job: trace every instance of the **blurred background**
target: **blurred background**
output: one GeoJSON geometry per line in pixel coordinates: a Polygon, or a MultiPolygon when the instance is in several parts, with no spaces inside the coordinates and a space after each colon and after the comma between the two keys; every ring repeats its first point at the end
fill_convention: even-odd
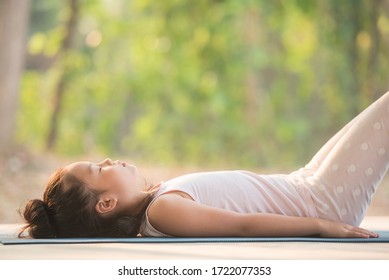
{"type": "MultiPolygon", "coordinates": [[[[124,159],[138,164],[146,177],[156,180],[164,180],[184,172],[215,169],[248,169],[259,172],[290,172],[306,163],[331,136],[356,114],[389,89],[389,0],[272,0],[199,0],[195,1],[107,0],[0,0],[0,198],[0,223],[19,222],[18,210],[28,198],[41,197],[49,175],[62,165],[80,159],[98,161],[107,157],[124,159]]],[[[389,181],[385,179],[368,214],[384,215],[389,213],[389,181]]]]}

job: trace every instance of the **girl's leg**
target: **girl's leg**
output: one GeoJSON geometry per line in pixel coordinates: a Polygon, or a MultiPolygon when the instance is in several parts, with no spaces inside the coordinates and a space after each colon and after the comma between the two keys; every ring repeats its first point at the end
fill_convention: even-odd
{"type": "Polygon", "coordinates": [[[319,217],[340,221],[355,225],[359,225],[363,218],[374,194],[389,166],[389,91],[359,115],[331,139],[326,144],[306,167],[308,177],[306,179],[310,187],[311,194],[316,206],[319,217]]]}

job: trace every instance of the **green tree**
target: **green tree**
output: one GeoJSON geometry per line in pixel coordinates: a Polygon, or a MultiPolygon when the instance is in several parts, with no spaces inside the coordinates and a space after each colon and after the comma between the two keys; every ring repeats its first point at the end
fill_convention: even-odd
{"type": "Polygon", "coordinates": [[[200,0],[195,2],[173,0],[156,2],[148,0],[132,1],[89,1],[79,1],[78,23],[74,31],[74,45],[62,64],[53,62],[65,36],[64,3],[45,1],[33,5],[33,23],[29,46],[30,57],[37,57],[46,67],[32,64],[24,74],[22,108],[19,120],[19,139],[23,142],[28,138],[34,148],[42,148],[49,128],[51,102],[58,77],[66,77],[62,112],[58,121],[58,140],[54,148],[57,153],[72,155],[98,152],[169,164],[185,163],[244,166],[290,166],[306,162],[327,138],[376,97],[386,91],[388,75],[388,37],[389,31],[388,0],[366,1],[310,1],[306,0],[244,1],[227,0],[223,1],[200,0]]]}

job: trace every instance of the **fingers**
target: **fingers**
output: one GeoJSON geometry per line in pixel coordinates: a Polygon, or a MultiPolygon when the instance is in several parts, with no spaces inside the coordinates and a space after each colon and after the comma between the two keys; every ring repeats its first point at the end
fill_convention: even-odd
{"type": "Polygon", "coordinates": [[[325,220],[320,220],[322,223],[322,231],[320,235],[322,237],[329,237],[352,238],[377,238],[380,236],[376,233],[359,227],[341,223],[325,220]]]}
{"type": "Polygon", "coordinates": [[[376,233],[362,228],[356,227],[352,227],[350,230],[350,232],[351,236],[355,237],[364,238],[377,238],[380,236],[376,233]]]}

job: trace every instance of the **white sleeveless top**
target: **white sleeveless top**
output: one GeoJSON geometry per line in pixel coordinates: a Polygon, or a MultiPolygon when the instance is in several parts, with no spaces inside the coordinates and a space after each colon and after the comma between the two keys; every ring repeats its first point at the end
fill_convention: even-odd
{"type": "Polygon", "coordinates": [[[205,172],[189,174],[178,177],[162,183],[160,187],[147,209],[140,228],[140,234],[143,236],[151,236],[155,237],[168,236],[154,228],[150,223],[148,217],[148,210],[151,204],[160,196],[169,192],[178,191],[188,194],[192,198],[194,202],[214,207],[242,213],[270,213],[281,214],[290,216],[311,217],[317,217],[316,210],[308,190],[296,176],[279,174],[275,175],[261,175],[247,171],[218,171],[214,172],[205,172]]]}

